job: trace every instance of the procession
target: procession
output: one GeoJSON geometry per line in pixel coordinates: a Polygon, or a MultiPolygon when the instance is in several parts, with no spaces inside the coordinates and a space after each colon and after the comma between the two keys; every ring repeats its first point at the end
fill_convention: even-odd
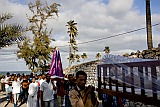
{"type": "Polygon", "coordinates": [[[160,0],[74,0],[0,0],[0,107],[160,107],[160,36],[159,38],[160,32],[160,0]]]}

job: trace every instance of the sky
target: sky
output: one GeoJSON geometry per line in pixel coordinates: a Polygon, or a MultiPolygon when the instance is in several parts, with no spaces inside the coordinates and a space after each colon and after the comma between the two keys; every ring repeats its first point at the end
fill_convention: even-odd
{"type": "MultiPolygon", "coordinates": [[[[61,54],[61,57],[63,68],[66,68],[68,65],[68,61],[67,59],[69,50],[68,46],[69,37],[67,33],[67,29],[66,25],[68,21],[73,20],[77,23],[78,32],[78,36],[76,39],[78,43],[83,43],[83,44],[78,44],[78,54],[87,53],[88,57],[85,61],[97,60],[95,57],[97,53],[101,53],[102,57],[104,54],[103,50],[106,46],[110,46],[110,54],[117,55],[122,55],[126,53],[135,52],[138,50],[143,51],[141,50],[147,49],[146,34],[146,29],[131,33],[123,35],[110,38],[109,37],[113,36],[134,30],[146,27],[145,18],[145,0],[73,0],[47,0],[48,4],[54,3],[55,2],[60,4],[58,16],[54,19],[48,19],[47,24],[48,28],[53,29],[52,35],[51,36],[57,40],[51,43],[53,47],[57,46],[61,54]],[[102,39],[94,42],[84,43],[93,40],[97,40],[102,39]],[[101,38],[107,38],[106,40],[101,38]]],[[[28,3],[35,0],[0,0],[0,13],[8,12],[12,13],[14,17],[6,23],[18,23],[24,25],[22,26],[27,26],[28,21],[27,20],[26,15],[32,15],[28,8],[28,3]]],[[[16,45],[0,49],[0,71],[24,71],[28,69],[23,59],[18,59],[15,53],[18,49],[16,45]]],[[[160,0],[151,0],[151,4],[152,24],[160,23],[160,0]]],[[[160,40],[160,25],[152,27],[153,33],[153,43],[154,47],[157,47],[160,40]]],[[[30,33],[26,33],[23,35],[30,37],[34,36],[30,33]]],[[[84,62],[81,59],[80,63],[84,62]]]]}

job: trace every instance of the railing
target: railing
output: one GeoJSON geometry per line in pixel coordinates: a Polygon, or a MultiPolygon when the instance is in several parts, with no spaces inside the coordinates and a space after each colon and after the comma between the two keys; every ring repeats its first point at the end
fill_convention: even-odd
{"type": "Polygon", "coordinates": [[[132,101],[141,102],[145,104],[150,105],[160,106],[160,99],[157,97],[160,97],[160,95],[157,93],[160,91],[159,86],[160,84],[157,84],[158,77],[157,72],[157,67],[158,69],[160,65],[160,61],[146,61],[144,62],[136,62],[126,63],[108,64],[101,64],[97,66],[98,82],[98,87],[99,97],[101,100],[101,94],[104,93],[105,93],[112,96],[116,96],[121,98],[125,98],[132,101]],[[145,89],[145,85],[149,80],[151,85],[148,90],[146,87],[145,89]],[[152,91],[152,95],[148,95],[146,91],[150,90],[152,91]],[[119,71],[121,71],[121,80],[120,82],[119,75],[119,71]],[[137,69],[137,75],[135,79],[134,75],[135,77],[135,69],[137,69]],[[128,84],[127,77],[127,76],[130,77],[130,81],[128,84]],[[137,89],[140,89],[140,93],[138,94],[136,93],[137,89]],[[136,86],[135,81],[139,80],[138,86],[137,84],[136,86]],[[114,78],[112,78],[112,74],[114,70],[114,78]],[[130,91],[127,90],[130,89],[130,91]]]}

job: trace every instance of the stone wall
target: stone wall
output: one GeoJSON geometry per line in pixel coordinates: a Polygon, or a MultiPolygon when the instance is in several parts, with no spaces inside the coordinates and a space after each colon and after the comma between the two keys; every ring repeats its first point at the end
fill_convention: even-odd
{"type": "Polygon", "coordinates": [[[87,85],[90,85],[97,86],[98,82],[97,84],[97,74],[96,76],[97,72],[97,65],[99,62],[97,59],[96,61],[92,61],[88,62],[73,66],[70,68],[70,72],[69,73],[69,68],[64,69],[65,74],[68,74],[73,73],[75,75],[77,71],[80,71],[81,70],[86,72],[87,74],[87,85]]]}

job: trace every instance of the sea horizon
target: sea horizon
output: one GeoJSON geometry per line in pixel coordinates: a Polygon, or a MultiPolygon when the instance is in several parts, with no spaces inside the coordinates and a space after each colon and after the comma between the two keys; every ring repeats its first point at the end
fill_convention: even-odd
{"type": "MultiPolygon", "coordinates": [[[[20,70],[19,71],[0,71],[0,75],[6,75],[7,72],[11,73],[9,74],[15,74],[13,73],[19,74],[17,73],[22,74],[23,74],[23,73],[27,75],[31,73],[31,71],[27,70],[22,70],[24,71],[20,70]]],[[[41,72],[38,72],[34,74],[39,74],[41,72]]]]}

